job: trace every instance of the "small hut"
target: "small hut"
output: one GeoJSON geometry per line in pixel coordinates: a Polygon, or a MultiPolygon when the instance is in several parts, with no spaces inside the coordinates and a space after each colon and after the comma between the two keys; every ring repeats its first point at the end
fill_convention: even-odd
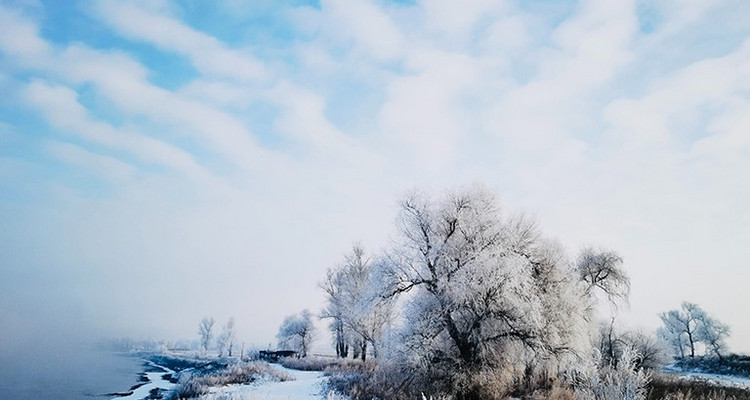
{"type": "Polygon", "coordinates": [[[296,351],[288,350],[280,350],[276,351],[266,350],[260,350],[259,355],[260,359],[269,362],[277,362],[281,358],[293,357],[297,357],[298,353],[296,351]]]}

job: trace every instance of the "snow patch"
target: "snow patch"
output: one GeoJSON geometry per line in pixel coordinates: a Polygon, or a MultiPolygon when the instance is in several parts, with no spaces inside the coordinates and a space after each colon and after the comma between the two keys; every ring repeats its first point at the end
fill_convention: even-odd
{"type": "Polygon", "coordinates": [[[700,371],[682,371],[675,368],[665,367],[665,372],[681,378],[686,379],[705,382],[714,385],[718,386],[738,388],[750,390],[750,378],[746,377],[699,372],[700,371]]]}
{"type": "Polygon", "coordinates": [[[117,397],[113,397],[112,400],[141,400],[149,397],[151,391],[158,388],[167,391],[171,390],[176,386],[167,380],[163,379],[163,375],[168,374],[174,374],[175,372],[168,368],[161,366],[149,361],[148,364],[155,369],[160,369],[163,371],[157,372],[148,372],[145,374],[148,382],[137,388],[128,396],[117,397]]]}
{"type": "Polygon", "coordinates": [[[327,379],[322,372],[292,370],[276,364],[271,364],[271,366],[293,377],[293,380],[283,382],[260,380],[247,385],[237,384],[222,387],[212,388],[207,395],[202,396],[200,400],[318,400],[326,398],[331,400],[336,399],[344,400],[344,397],[331,394],[333,393],[324,394],[327,379]]]}

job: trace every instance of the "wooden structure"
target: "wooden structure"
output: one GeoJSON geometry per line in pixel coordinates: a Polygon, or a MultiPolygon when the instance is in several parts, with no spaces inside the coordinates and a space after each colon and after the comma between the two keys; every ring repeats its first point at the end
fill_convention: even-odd
{"type": "Polygon", "coordinates": [[[259,353],[259,359],[270,362],[277,362],[280,358],[293,357],[297,357],[298,353],[296,351],[288,350],[280,350],[276,351],[266,350],[260,350],[259,353]]]}

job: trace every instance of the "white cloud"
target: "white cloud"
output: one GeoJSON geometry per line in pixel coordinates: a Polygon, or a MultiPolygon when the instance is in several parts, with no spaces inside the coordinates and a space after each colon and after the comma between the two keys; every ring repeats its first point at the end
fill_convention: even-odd
{"type": "Polygon", "coordinates": [[[553,41],[563,51],[562,60],[553,60],[542,73],[566,77],[567,88],[572,91],[584,89],[592,85],[599,84],[613,77],[617,70],[632,59],[632,41],[637,30],[637,19],[635,13],[635,0],[619,0],[606,3],[595,1],[583,1],[577,15],[563,23],[553,34],[553,41]]]}
{"type": "Polygon", "coordinates": [[[33,65],[39,62],[39,59],[47,57],[51,51],[50,47],[44,40],[39,37],[38,27],[20,14],[0,6],[0,48],[5,53],[11,56],[19,58],[25,62],[33,65]]]}
{"type": "Polygon", "coordinates": [[[283,82],[268,93],[268,98],[281,107],[281,115],[276,122],[278,130],[295,139],[294,144],[307,148],[305,150],[320,157],[355,160],[362,162],[371,157],[365,150],[359,147],[355,140],[347,136],[328,120],[325,114],[325,99],[320,96],[305,89],[288,83],[283,82]]]}
{"type": "Polygon", "coordinates": [[[470,96],[480,83],[479,68],[475,60],[465,55],[439,52],[420,51],[410,55],[409,64],[414,73],[393,79],[388,86],[387,97],[380,112],[380,127],[396,146],[403,142],[409,146],[408,153],[416,159],[415,166],[426,171],[440,171],[456,161],[459,141],[469,133],[463,123],[464,98],[470,96]]]}
{"type": "Polygon", "coordinates": [[[158,11],[141,7],[135,3],[115,0],[109,0],[97,3],[97,14],[124,35],[133,38],[146,41],[160,47],[165,50],[179,53],[187,56],[200,71],[207,74],[250,82],[265,79],[269,73],[264,65],[259,61],[247,50],[231,49],[216,39],[158,11]]]}
{"type": "Polygon", "coordinates": [[[155,122],[180,127],[169,131],[170,135],[184,136],[193,138],[199,143],[224,156],[237,166],[248,171],[256,171],[264,166],[275,164],[273,155],[260,149],[251,131],[231,114],[208,104],[188,98],[149,83],[145,78],[145,72],[142,66],[126,55],[99,51],[80,46],[73,46],[66,49],[61,56],[62,63],[54,67],[78,84],[94,83],[99,91],[104,95],[123,112],[146,117],[155,122]]]}
{"type": "Polygon", "coordinates": [[[131,179],[136,175],[137,169],[131,165],[115,158],[91,152],[79,146],[68,143],[58,142],[50,142],[47,147],[51,153],[63,161],[80,167],[84,170],[100,174],[113,181],[122,181],[131,179]]]}
{"type": "Polygon", "coordinates": [[[300,10],[295,13],[295,20],[302,22],[311,30],[322,34],[326,41],[342,47],[346,53],[350,47],[354,53],[362,55],[378,62],[385,62],[394,60],[403,56],[405,49],[404,37],[399,28],[385,10],[369,0],[324,0],[319,11],[313,11],[309,9],[300,10]]]}
{"type": "Polygon", "coordinates": [[[444,41],[452,44],[469,45],[474,36],[481,31],[484,25],[511,12],[515,8],[508,1],[482,0],[466,2],[458,5],[454,2],[446,0],[424,0],[418,2],[420,11],[424,13],[424,24],[428,32],[435,34],[444,41]]]}
{"type": "Polygon", "coordinates": [[[612,134],[618,139],[618,143],[638,147],[640,151],[651,146],[676,146],[684,148],[689,147],[694,140],[695,131],[702,131],[700,135],[710,135],[716,131],[711,129],[710,124],[702,124],[700,120],[701,113],[710,119],[720,115],[725,108],[741,99],[748,88],[749,75],[747,66],[750,61],[750,41],[746,43],[729,55],[717,58],[704,60],[691,64],[661,80],[644,96],[638,99],[620,99],[607,106],[604,115],[606,120],[612,127],[612,134]]]}
{"type": "Polygon", "coordinates": [[[23,91],[23,99],[37,108],[56,127],[93,143],[117,150],[123,150],[132,156],[140,159],[144,162],[167,166],[203,183],[207,183],[213,180],[210,174],[197,164],[193,156],[182,150],[163,142],[135,132],[117,129],[108,124],[91,118],[84,107],[77,101],[75,92],[69,88],[61,86],[53,86],[40,82],[32,82],[23,91]]]}

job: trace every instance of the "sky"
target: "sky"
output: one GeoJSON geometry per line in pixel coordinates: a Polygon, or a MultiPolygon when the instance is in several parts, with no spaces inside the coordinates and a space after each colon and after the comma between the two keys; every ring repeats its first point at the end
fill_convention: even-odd
{"type": "Polygon", "coordinates": [[[658,314],[691,300],[731,326],[730,350],[750,353],[750,41],[750,1],[615,0],[449,1],[322,0],[318,1],[63,1],[5,0],[0,3],[0,337],[0,350],[20,352],[49,335],[78,341],[86,337],[196,338],[199,319],[211,315],[221,324],[233,315],[240,339],[256,345],[270,344],[283,317],[307,307],[317,313],[325,302],[318,284],[355,241],[376,253],[393,241],[399,199],[415,187],[433,193],[478,183],[496,192],[506,212],[533,215],[546,235],[563,243],[571,260],[584,245],[618,250],[632,279],[631,307],[617,311],[622,325],[653,331],[659,324],[658,314]]]}

